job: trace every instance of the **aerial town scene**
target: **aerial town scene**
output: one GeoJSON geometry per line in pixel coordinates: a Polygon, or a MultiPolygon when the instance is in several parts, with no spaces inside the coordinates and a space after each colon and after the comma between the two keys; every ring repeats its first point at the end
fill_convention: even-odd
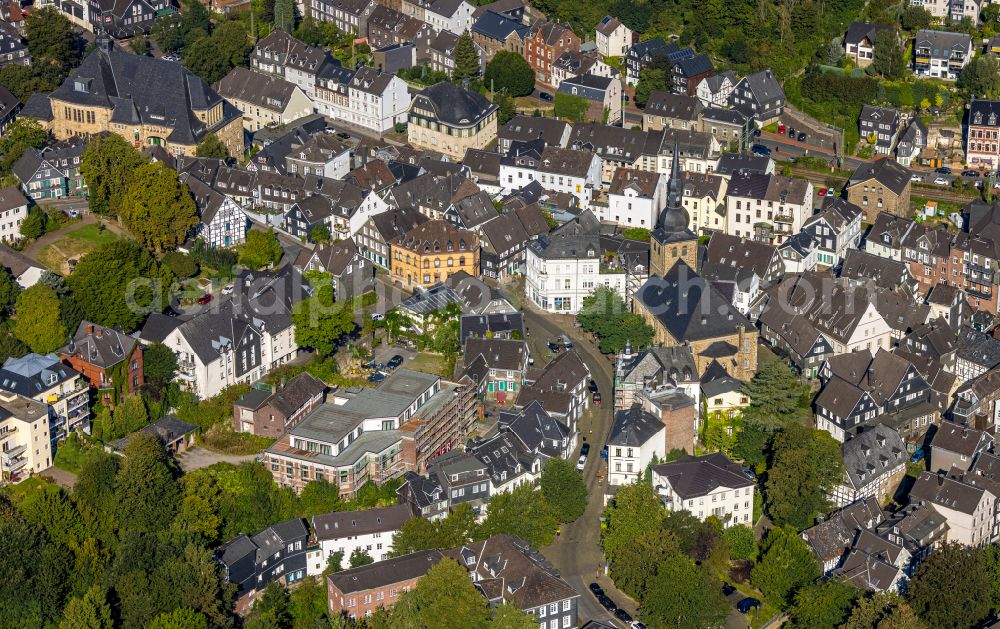
{"type": "Polygon", "coordinates": [[[0,8],[0,627],[15,629],[1000,629],[1000,3],[975,0],[8,0],[0,8]]]}

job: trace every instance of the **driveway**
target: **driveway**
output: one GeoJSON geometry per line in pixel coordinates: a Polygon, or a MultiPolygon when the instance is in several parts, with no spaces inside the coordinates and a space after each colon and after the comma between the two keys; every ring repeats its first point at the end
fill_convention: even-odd
{"type": "MultiPolygon", "coordinates": [[[[524,310],[529,342],[536,367],[543,367],[548,361],[550,354],[545,346],[545,340],[565,334],[570,336],[576,350],[589,368],[607,405],[591,406],[579,421],[581,437],[592,444],[584,471],[584,477],[589,493],[588,505],[583,516],[576,521],[562,526],[560,538],[540,551],[558,569],[562,577],[581,594],[579,612],[581,621],[596,620],[620,627],[624,625],[608,613],[589,592],[588,585],[598,577],[598,564],[604,561],[600,543],[600,517],[603,512],[606,480],[598,478],[597,474],[605,465],[599,454],[611,429],[612,421],[612,364],[587,337],[587,333],[573,325],[574,316],[542,314],[527,303],[524,310]]],[[[635,604],[614,587],[609,578],[601,577],[598,581],[616,604],[635,616],[635,604]]]]}
{"type": "Polygon", "coordinates": [[[68,490],[72,490],[78,480],[77,475],[73,473],[58,467],[53,466],[40,472],[40,476],[47,479],[68,490]]]}
{"type": "Polygon", "coordinates": [[[186,451],[175,456],[176,460],[183,471],[187,472],[208,467],[216,463],[222,462],[237,465],[244,462],[255,460],[257,455],[227,455],[213,452],[197,445],[190,448],[186,451]]]}

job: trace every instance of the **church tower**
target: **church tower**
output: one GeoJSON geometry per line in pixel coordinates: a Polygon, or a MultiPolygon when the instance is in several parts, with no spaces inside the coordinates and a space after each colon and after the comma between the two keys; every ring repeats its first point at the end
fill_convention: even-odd
{"type": "Polygon", "coordinates": [[[672,166],[668,186],[668,194],[666,207],[659,214],[656,228],[651,234],[650,267],[650,275],[664,276],[679,260],[683,260],[692,270],[697,270],[697,250],[698,238],[689,228],[689,215],[683,207],[683,186],[679,155],[679,148],[676,142],[673,148],[672,166]]]}

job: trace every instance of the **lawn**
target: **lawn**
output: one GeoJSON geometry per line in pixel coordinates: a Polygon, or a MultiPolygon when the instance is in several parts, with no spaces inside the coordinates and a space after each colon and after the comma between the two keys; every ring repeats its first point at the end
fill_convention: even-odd
{"type": "Polygon", "coordinates": [[[75,474],[79,473],[90,451],[79,439],[79,438],[74,432],[64,441],[58,444],[54,460],[55,466],[75,474]]]}
{"type": "Polygon", "coordinates": [[[453,374],[444,374],[443,355],[426,351],[417,353],[414,357],[405,363],[404,367],[413,370],[442,376],[448,378],[453,377],[453,374]]]}
{"type": "Polygon", "coordinates": [[[66,233],[60,239],[44,248],[38,257],[40,262],[48,268],[62,274],[69,274],[69,268],[67,261],[71,259],[79,259],[102,245],[120,238],[109,229],[100,230],[97,224],[89,224],[66,233]]]}

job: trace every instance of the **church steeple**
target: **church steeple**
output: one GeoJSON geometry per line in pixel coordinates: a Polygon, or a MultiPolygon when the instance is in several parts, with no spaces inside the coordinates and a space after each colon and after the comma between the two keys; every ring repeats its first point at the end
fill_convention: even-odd
{"type": "Polygon", "coordinates": [[[673,148],[672,164],[668,186],[666,205],[660,213],[656,224],[666,233],[676,233],[688,231],[689,217],[687,212],[683,207],[683,187],[678,145],[675,141],[673,148]]]}
{"type": "Polygon", "coordinates": [[[682,190],[681,173],[678,144],[675,141],[673,149],[671,173],[668,185],[668,207],[677,208],[682,206],[682,190]]]}

